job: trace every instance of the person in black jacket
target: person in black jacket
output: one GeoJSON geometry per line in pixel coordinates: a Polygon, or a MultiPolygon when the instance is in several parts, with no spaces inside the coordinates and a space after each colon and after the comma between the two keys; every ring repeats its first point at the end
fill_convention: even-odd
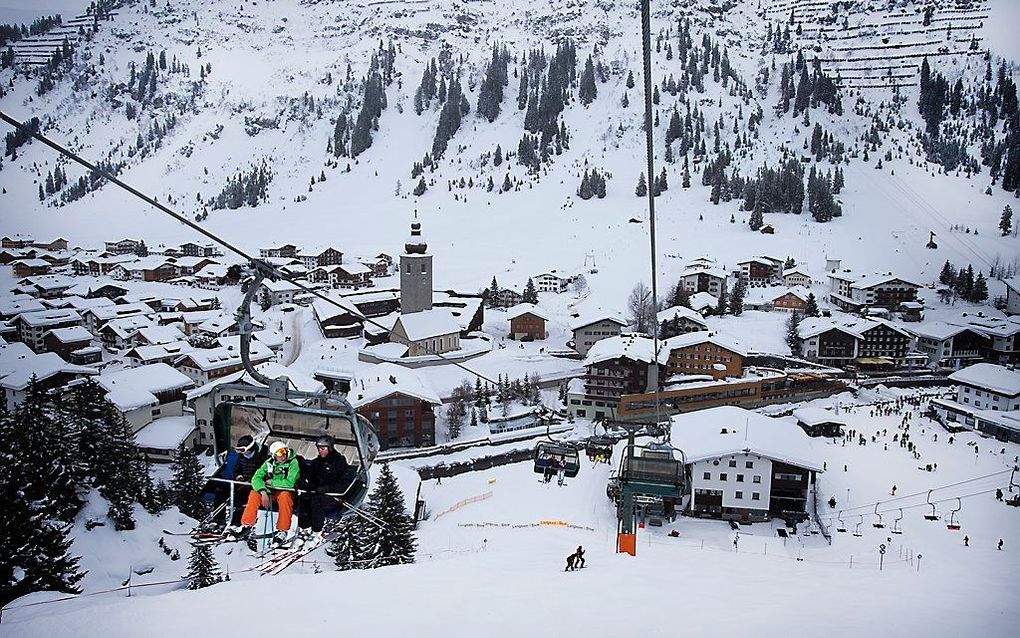
{"type": "Polygon", "coordinates": [[[346,486],[345,475],[348,469],[348,463],[343,454],[336,451],[332,437],[325,435],[316,440],[317,456],[308,462],[302,470],[302,474],[307,492],[300,498],[299,519],[300,532],[305,538],[321,532],[325,517],[337,511],[340,505],[337,499],[325,494],[342,494],[346,486]]]}

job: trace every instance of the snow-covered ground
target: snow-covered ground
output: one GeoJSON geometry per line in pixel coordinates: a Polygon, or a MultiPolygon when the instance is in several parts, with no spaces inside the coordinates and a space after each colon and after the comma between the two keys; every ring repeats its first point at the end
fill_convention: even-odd
{"type": "MultiPolygon", "coordinates": [[[[1008,488],[1010,468],[1020,448],[963,433],[950,446],[947,433],[925,419],[913,418],[910,431],[922,454],[922,461],[890,441],[902,416],[871,416],[868,404],[845,412],[851,427],[869,434],[885,429],[889,434],[865,446],[815,441],[828,469],[818,478],[822,500],[833,494],[846,511],[847,534],[834,532],[831,546],[819,535],[801,533],[784,541],[775,534],[776,523],[740,527],[737,549],[727,523],[681,517],[672,525],[639,529],[637,557],[614,554],[615,511],[604,490],[611,466],[584,464],[579,476],[563,487],[541,483],[527,462],[422,485],[432,518],[418,528],[419,550],[416,565],[336,573],[321,550],[280,576],[259,578],[237,572],[253,562],[240,551],[219,558],[235,575],[232,581],[198,592],[136,589],[130,599],[121,592],[5,611],[4,634],[11,636],[59,636],[73,626],[79,636],[128,635],[145,622],[145,635],[167,636],[245,633],[254,637],[326,630],[340,622],[344,632],[377,635],[515,635],[541,628],[592,635],[768,635],[824,628],[825,635],[1011,635],[1020,620],[1012,585],[1020,562],[1020,511],[995,501],[994,488],[1008,488]],[[902,536],[871,526],[878,519],[868,513],[878,501],[881,511],[903,507],[902,536]],[[587,567],[577,573],[563,573],[564,558],[578,545],[586,547],[587,567]],[[928,488],[944,520],[929,522],[922,518],[928,488]],[[961,531],[948,531],[945,522],[959,495],[961,531]],[[462,500],[491,492],[491,496],[435,518],[462,500]],[[938,472],[919,471],[918,464],[938,462],[938,472]],[[888,546],[883,568],[879,572],[879,544],[888,546]],[[865,514],[860,537],[853,536],[861,512],[865,514]],[[888,494],[895,483],[898,501],[888,494]]],[[[174,518],[169,513],[140,532],[119,535],[124,548],[150,543],[155,572],[133,582],[167,580],[184,571],[183,561],[172,563],[154,548],[159,526],[174,518]]],[[[109,552],[100,571],[87,577],[87,592],[114,586],[125,577],[133,555],[109,552]]],[[[97,549],[99,542],[79,533],[76,551],[97,549]]],[[[23,604],[57,597],[38,593],[17,602],[23,604]]],[[[878,390],[886,400],[909,391],[878,390]]],[[[824,504],[823,520],[834,515],[824,504]]]]}

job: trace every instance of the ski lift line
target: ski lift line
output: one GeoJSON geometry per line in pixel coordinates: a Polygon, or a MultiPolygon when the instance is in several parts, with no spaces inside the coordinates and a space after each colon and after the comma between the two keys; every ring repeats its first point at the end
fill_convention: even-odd
{"type": "MultiPolygon", "coordinates": [[[[658,310],[656,250],[656,228],[654,200],[656,195],[654,185],[655,176],[654,161],[652,102],[650,14],[650,0],[641,0],[642,53],[643,57],[644,121],[647,171],[648,179],[647,195],[649,218],[649,234],[652,308],[658,310]]],[[[660,421],[660,395],[658,377],[658,365],[654,363],[651,368],[653,376],[655,419],[657,425],[660,421]]],[[[658,328],[657,321],[653,319],[656,324],[652,326],[653,348],[654,357],[658,358],[659,350],[658,328]]],[[[670,428],[666,427],[664,437],[665,442],[670,440],[670,428]]]]}
{"type": "MultiPolygon", "coordinates": [[[[957,496],[948,497],[944,499],[937,500],[910,505],[884,510],[880,510],[876,512],[881,514],[895,512],[902,510],[921,508],[926,508],[933,504],[951,502],[994,493],[995,488],[985,490],[957,496]]],[[[837,519],[831,515],[826,516],[819,516],[818,519],[823,520],[832,521],[837,519]]],[[[859,513],[854,515],[862,516],[859,513]]]]}
{"type": "MultiPolygon", "coordinates": [[[[243,258],[257,269],[274,279],[279,279],[289,282],[302,291],[336,307],[346,310],[339,302],[302,283],[271,265],[250,255],[243,250],[202,227],[119,179],[100,167],[88,161],[66,148],[11,117],[5,111],[0,111],[0,119],[23,133],[27,134],[66,157],[92,171],[190,228],[221,245],[228,250],[243,258]]],[[[488,383],[496,385],[495,381],[455,360],[440,353],[429,353],[488,383]]],[[[381,329],[389,330],[380,323],[366,316],[363,321],[381,329]]]]}

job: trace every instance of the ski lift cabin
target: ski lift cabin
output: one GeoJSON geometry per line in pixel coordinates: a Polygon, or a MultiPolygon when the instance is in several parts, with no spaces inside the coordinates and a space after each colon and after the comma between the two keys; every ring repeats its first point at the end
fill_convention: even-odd
{"type": "Polygon", "coordinates": [[[660,513],[670,519],[682,503],[686,486],[683,453],[667,444],[654,444],[643,447],[629,442],[624,449],[616,479],[619,485],[618,514],[619,524],[618,551],[636,555],[635,521],[639,507],[642,514],[660,513]]]}
{"type": "Polygon", "coordinates": [[[345,456],[349,465],[347,483],[341,497],[349,509],[358,507],[366,498],[369,483],[368,471],[379,449],[377,437],[370,421],[355,412],[348,402],[338,396],[289,390],[287,377],[269,380],[268,387],[227,384],[218,389],[214,396],[213,418],[216,449],[220,451],[228,450],[241,436],[248,435],[267,445],[278,440],[284,442],[301,457],[311,459],[316,457],[316,441],[320,436],[329,435],[333,438],[335,450],[345,456]]]}
{"type": "Polygon", "coordinates": [[[570,478],[576,477],[580,468],[578,450],[574,447],[564,443],[543,441],[536,446],[534,458],[534,473],[543,474],[550,468],[554,473],[557,469],[555,463],[562,461],[565,465],[565,475],[570,478]]]}

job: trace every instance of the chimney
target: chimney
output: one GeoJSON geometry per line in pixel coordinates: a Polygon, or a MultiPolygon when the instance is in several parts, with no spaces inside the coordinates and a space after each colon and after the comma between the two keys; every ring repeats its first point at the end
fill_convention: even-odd
{"type": "Polygon", "coordinates": [[[392,384],[397,384],[397,380],[395,376],[390,374],[389,379],[392,384]]]}

